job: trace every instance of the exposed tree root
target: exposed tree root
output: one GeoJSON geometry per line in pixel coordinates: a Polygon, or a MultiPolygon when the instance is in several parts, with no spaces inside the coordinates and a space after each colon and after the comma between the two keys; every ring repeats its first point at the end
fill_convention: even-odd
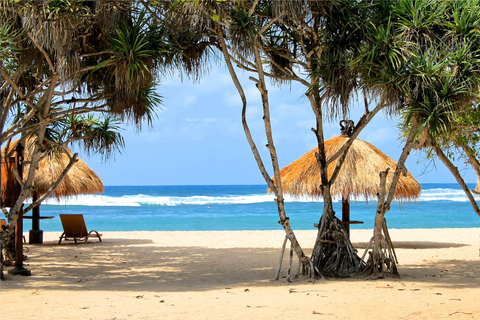
{"type": "Polygon", "coordinates": [[[322,219],[313,253],[311,259],[313,263],[316,276],[339,277],[350,277],[356,274],[358,269],[363,270],[363,261],[357,254],[357,250],[353,247],[343,226],[340,220],[333,215],[329,218],[324,215],[322,219]]]}
{"type": "MultiPolygon", "coordinates": [[[[400,277],[396,265],[397,261],[392,242],[390,238],[385,217],[385,213],[389,210],[391,201],[392,201],[396,183],[392,182],[388,198],[385,202],[386,194],[386,179],[390,168],[386,168],[386,170],[379,173],[380,179],[379,191],[377,195],[378,199],[374,230],[373,235],[362,258],[363,262],[368,252],[369,256],[363,271],[359,270],[359,275],[370,277],[381,275],[384,276],[400,277]]],[[[398,183],[399,172],[398,167],[394,175],[394,181],[396,175],[398,183]]],[[[405,147],[402,156],[405,154],[405,147]]],[[[399,161],[399,163],[405,163],[399,161]]]]}
{"type": "Polygon", "coordinates": [[[362,261],[363,261],[368,252],[368,258],[366,262],[363,271],[359,271],[359,275],[366,277],[378,277],[376,276],[400,278],[396,265],[398,263],[392,242],[389,235],[387,227],[386,220],[384,219],[382,230],[382,234],[377,234],[372,237],[362,257],[362,261]]]}
{"type": "MultiPolygon", "coordinates": [[[[307,257],[303,257],[303,260],[299,258],[296,270],[292,277],[293,264],[293,260],[295,249],[294,251],[294,246],[290,240],[289,263],[287,271],[287,275],[286,278],[287,282],[291,282],[292,279],[297,279],[301,271],[302,275],[312,274],[311,269],[311,265],[312,267],[311,261],[307,257]]],[[[288,235],[287,235],[284,240],[281,251],[279,259],[279,263],[276,272],[275,276],[275,280],[279,280],[285,251],[286,249],[286,245],[289,240],[288,235]]],[[[297,257],[298,259],[298,254],[297,257]]]]}

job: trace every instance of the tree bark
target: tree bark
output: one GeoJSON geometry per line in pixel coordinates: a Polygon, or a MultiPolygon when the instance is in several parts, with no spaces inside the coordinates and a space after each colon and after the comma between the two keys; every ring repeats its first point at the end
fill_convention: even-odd
{"type": "MultiPolygon", "coordinates": [[[[355,274],[358,267],[361,261],[349,238],[347,233],[341,222],[335,215],[333,208],[333,201],[331,193],[331,186],[333,181],[328,179],[328,168],[325,151],[325,142],[323,132],[323,115],[320,103],[321,99],[318,93],[318,87],[312,82],[312,90],[307,94],[316,117],[317,127],[313,130],[317,138],[318,154],[316,154],[318,166],[320,170],[322,194],[324,202],[323,212],[319,222],[317,235],[312,253],[311,259],[317,276],[347,277],[355,274]]],[[[343,151],[346,153],[348,148],[343,151]]]]}
{"type": "Polygon", "coordinates": [[[477,215],[480,216],[480,209],[472,193],[466,184],[460,173],[458,169],[443,152],[439,146],[434,142],[433,147],[435,152],[440,159],[447,167],[464,191],[472,206],[472,207],[477,215]]]}
{"type": "MultiPolygon", "coordinates": [[[[262,101],[264,109],[264,121],[268,144],[267,146],[270,152],[272,164],[275,172],[276,181],[280,183],[274,184],[266,169],[257,147],[250,132],[246,117],[247,101],[242,87],[231,62],[230,55],[227,48],[221,27],[217,24],[217,34],[220,40],[221,47],[225,62],[242,101],[242,123],[246,137],[256,161],[259,169],[267,184],[275,194],[278,213],[280,218],[279,224],[281,224],[292,247],[301,263],[310,270],[310,259],[304,253],[296,237],[294,232],[289,223],[289,219],[286,215],[284,204],[283,190],[281,185],[279,165],[274,145],[270,122],[269,113],[268,94],[264,84],[263,76],[259,70],[259,81],[257,85],[262,96],[262,101]]],[[[256,52],[258,58],[258,48],[256,52]]]]}
{"type": "MultiPolygon", "coordinates": [[[[38,103],[43,106],[38,108],[39,112],[37,114],[39,118],[38,129],[36,132],[36,142],[34,145],[32,155],[32,159],[29,159],[29,168],[25,180],[23,174],[20,175],[15,169],[15,174],[21,187],[21,191],[19,196],[14,205],[10,210],[8,217],[8,225],[3,238],[2,241],[7,241],[6,247],[9,248],[10,246],[8,243],[11,235],[14,231],[19,218],[23,212],[23,204],[26,198],[30,197],[33,186],[33,182],[38,164],[41,159],[40,141],[43,141],[48,123],[49,125],[48,117],[50,110],[53,92],[58,81],[58,75],[53,71],[52,79],[50,85],[41,98],[38,103]]],[[[23,135],[21,140],[24,140],[23,135]]]]}
{"type": "Polygon", "coordinates": [[[475,190],[471,190],[474,194],[480,195],[480,163],[476,157],[475,158],[474,152],[468,145],[462,144],[461,146],[465,153],[468,159],[467,163],[469,163],[472,167],[477,177],[477,181],[475,190]]]}
{"type": "Polygon", "coordinates": [[[380,272],[384,275],[391,275],[394,277],[399,277],[393,252],[394,250],[390,239],[387,233],[385,215],[390,209],[391,202],[393,201],[400,174],[404,174],[406,171],[405,163],[412,149],[414,144],[416,128],[413,128],[410,132],[397,164],[388,193],[386,193],[386,179],[390,168],[386,168],[386,170],[380,173],[380,184],[373,236],[362,258],[362,262],[368,252],[369,253],[369,257],[366,263],[364,271],[361,273],[367,276],[372,276],[380,272]],[[368,251],[371,247],[372,251],[368,251]]]}
{"type": "Polygon", "coordinates": [[[362,274],[369,276],[373,276],[380,272],[382,276],[389,275],[397,278],[400,276],[396,267],[396,259],[393,253],[394,250],[388,234],[385,217],[386,209],[385,207],[386,203],[386,181],[390,168],[386,168],[385,171],[380,172],[380,184],[379,188],[377,209],[375,219],[373,236],[362,259],[363,260],[367,252],[370,254],[364,270],[362,274]],[[368,252],[369,247],[372,251],[368,252]]]}

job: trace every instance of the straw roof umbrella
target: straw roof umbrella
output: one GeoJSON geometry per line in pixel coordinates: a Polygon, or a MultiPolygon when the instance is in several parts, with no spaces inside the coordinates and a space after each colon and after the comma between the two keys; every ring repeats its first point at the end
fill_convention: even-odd
{"type": "MultiPolygon", "coordinates": [[[[82,194],[93,194],[102,193],[104,189],[103,183],[96,173],[82,160],[77,158],[78,160],[68,172],[62,181],[56,189],[53,196],[57,198],[62,197],[67,197],[82,194]]],[[[51,153],[39,162],[39,166],[33,184],[39,196],[47,192],[50,187],[54,184],[69,162],[69,157],[64,153],[51,153]]],[[[33,144],[33,139],[29,139],[26,144],[27,145],[24,151],[25,164],[23,169],[24,179],[28,173],[29,167],[28,161],[32,158],[33,144]]],[[[18,140],[11,144],[10,150],[16,147],[18,140]]],[[[4,199],[6,190],[2,189],[2,199],[4,199]]],[[[67,147],[67,151],[71,157],[73,153],[67,147]]],[[[6,151],[2,148],[2,157],[6,151]]]]}
{"type": "MultiPolygon", "coordinates": [[[[376,197],[379,190],[379,173],[389,167],[391,169],[387,177],[387,191],[390,186],[396,166],[396,162],[370,143],[359,139],[355,139],[348,152],[338,176],[331,189],[332,195],[342,195],[342,221],[349,232],[349,223],[361,223],[356,221],[350,221],[349,204],[349,198],[358,199],[376,197]]],[[[283,189],[286,193],[296,196],[309,195],[315,198],[322,198],[320,171],[315,154],[318,150],[318,146],[282,169],[280,173],[283,189]]],[[[421,191],[421,186],[408,171],[406,176],[401,175],[395,193],[396,201],[408,201],[417,198],[421,191]]],[[[327,161],[340,149],[349,138],[347,134],[342,135],[325,141],[325,149],[327,161]]],[[[328,177],[331,177],[338,160],[334,160],[328,167],[328,177]]]]}
{"type": "MultiPolygon", "coordinates": [[[[96,173],[82,160],[78,158],[78,161],[73,165],[57,188],[55,190],[54,195],[56,198],[63,197],[67,197],[82,194],[92,194],[103,193],[104,189],[103,183],[96,173]]],[[[36,173],[34,181],[34,185],[39,195],[46,193],[49,188],[53,185],[69,162],[69,157],[64,153],[48,155],[46,158],[39,162],[39,167],[36,173]]],[[[24,176],[28,169],[27,164],[24,169],[24,176]]],[[[71,157],[73,153],[68,149],[67,151],[71,157]]],[[[28,159],[28,155],[26,151],[26,159],[28,159]]]]}
{"type": "MultiPolygon", "coordinates": [[[[88,167],[85,162],[79,159],[69,170],[62,181],[54,191],[53,196],[58,197],[67,197],[80,194],[91,194],[100,193],[104,191],[103,183],[93,170],[88,167]]],[[[64,153],[60,153],[52,152],[40,161],[33,182],[32,199],[34,203],[40,195],[45,194],[58,179],[63,171],[67,166],[69,162],[69,156],[64,153]]],[[[2,173],[1,194],[2,204],[14,205],[11,201],[13,195],[20,195],[18,183],[9,185],[11,179],[15,179],[13,172],[14,166],[8,164],[9,161],[2,161],[2,173]]],[[[32,209],[32,228],[29,234],[29,243],[43,243],[43,232],[40,228],[40,219],[54,217],[41,217],[39,205],[32,209]]],[[[15,265],[14,274],[31,275],[30,271],[23,268],[23,247],[21,233],[18,233],[15,238],[15,265]]],[[[35,139],[30,138],[26,140],[26,146],[23,151],[23,178],[27,177],[29,169],[29,161],[32,157],[32,153],[34,149],[35,139]]],[[[17,228],[23,231],[23,214],[20,214],[17,223],[17,228]]],[[[17,148],[18,140],[12,143],[8,150],[10,155],[15,148],[17,148]]],[[[2,159],[5,155],[5,147],[2,150],[2,159]]],[[[67,148],[67,151],[71,157],[73,153],[67,148]]]]}
{"type": "MultiPolygon", "coordinates": [[[[87,166],[85,162],[77,158],[77,161],[69,170],[62,181],[55,190],[52,196],[57,198],[64,197],[68,197],[81,194],[93,194],[102,193],[104,189],[103,183],[96,173],[87,166]]],[[[52,152],[39,162],[33,183],[32,199],[34,203],[40,195],[45,194],[58,179],[69,163],[69,156],[63,153],[52,152]]],[[[1,190],[2,204],[13,205],[11,201],[12,194],[18,196],[20,192],[18,184],[11,184],[17,188],[8,188],[11,179],[15,179],[13,172],[14,166],[9,166],[7,171],[7,163],[2,163],[2,186],[1,190]]],[[[39,206],[37,206],[32,209],[32,228],[30,231],[30,243],[43,243],[43,233],[40,229],[39,220],[45,218],[54,218],[52,217],[41,217],[39,206]]],[[[29,168],[29,160],[31,159],[35,140],[31,138],[27,140],[24,154],[23,177],[26,178],[29,168]]],[[[11,144],[9,150],[15,149],[19,140],[11,144]]],[[[73,153],[67,148],[67,151],[71,157],[73,153]]],[[[17,222],[23,224],[21,217],[17,222]]],[[[5,148],[1,152],[4,157],[5,148]]]]}

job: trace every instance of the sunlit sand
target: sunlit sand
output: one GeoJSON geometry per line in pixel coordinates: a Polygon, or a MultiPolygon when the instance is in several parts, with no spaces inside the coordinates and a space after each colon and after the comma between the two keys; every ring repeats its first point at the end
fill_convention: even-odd
{"type": "MultiPolygon", "coordinates": [[[[401,230],[391,229],[390,233],[399,261],[400,279],[335,279],[317,280],[301,277],[288,284],[285,278],[289,254],[285,255],[280,281],[273,281],[284,236],[284,231],[153,232],[103,232],[103,243],[94,238],[89,244],[57,244],[61,232],[45,232],[43,245],[26,245],[29,249],[26,267],[32,271],[32,276],[27,277],[7,275],[7,281],[1,282],[1,319],[258,319],[480,319],[480,286],[479,229],[421,229],[401,230]]],[[[361,255],[371,237],[371,230],[352,230],[352,240],[361,255]]],[[[305,253],[309,254],[315,238],[315,231],[296,231],[305,253]]]]}

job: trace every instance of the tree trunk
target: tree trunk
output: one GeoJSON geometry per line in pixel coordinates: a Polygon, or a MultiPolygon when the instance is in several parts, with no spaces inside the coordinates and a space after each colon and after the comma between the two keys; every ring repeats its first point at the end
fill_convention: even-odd
{"type": "Polygon", "coordinates": [[[311,258],[318,275],[338,276],[342,277],[356,274],[358,270],[363,268],[363,262],[358,255],[351,242],[348,233],[341,222],[335,215],[333,208],[333,200],[329,190],[337,177],[349,148],[358,135],[362,130],[380,110],[384,108],[383,104],[378,104],[370,113],[368,110],[368,102],[365,98],[365,113],[357,124],[350,138],[338,152],[327,161],[325,155],[323,128],[322,124],[323,118],[321,107],[317,101],[320,101],[319,97],[315,95],[316,91],[312,90],[308,96],[317,120],[317,129],[313,130],[317,137],[318,147],[317,161],[321,172],[322,187],[322,191],[324,202],[324,210],[318,226],[317,236],[311,258]],[[329,165],[338,157],[339,160],[329,181],[327,171],[329,165]]]}
{"type": "Polygon", "coordinates": [[[396,277],[400,277],[396,267],[396,261],[393,247],[386,225],[385,215],[390,209],[391,202],[393,201],[400,174],[404,174],[406,171],[405,163],[411,151],[414,144],[416,128],[413,128],[408,137],[397,164],[388,193],[386,193],[386,179],[390,168],[386,168],[386,170],[380,173],[380,185],[378,197],[378,201],[374,229],[374,234],[361,260],[363,261],[368,252],[369,257],[366,263],[364,271],[360,273],[366,276],[372,276],[381,271],[382,276],[389,275],[396,277]],[[369,252],[370,248],[373,251],[369,252]]]}
{"type": "MultiPolygon", "coordinates": [[[[4,274],[3,271],[3,259],[4,261],[3,254],[4,241],[3,237],[4,233],[3,226],[0,226],[0,275],[0,280],[5,280],[4,274]]],[[[4,207],[2,201],[0,196],[0,207],[2,210],[4,207]]],[[[1,133],[3,130],[3,125],[1,121],[0,122],[0,127],[1,133]]],[[[2,161],[3,156],[0,151],[0,166],[2,161]]],[[[2,182],[1,168],[0,171],[0,187],[2,182]]],[[[2,110],[4,110],[4,106],[2,106],[2,110]]],[[[2,114],[1,115],[0,113],[0,119],[2,114]]],[[[2,211],[3,214],[3,209],[2,211]]]]}
{"type": "MultiPolygon", "coordinates": [[[[43,141],[47,127],[49,123],[48,118],[51,108],[52,97],[55,86],[58,82],[58,75],[55,73],[52,76],[52,80],[48,89],[37,103],[40,111],[37,115],[39,118],[38,130],[36,132],[36,138],[37,140],[33,147],[32,155],[32,159],[29,159],[29,168],[25,179],[22,171],[20,174],[16,169],[15,174],[17,179],[21,187],[21,191],[19,196],[14,205],[10,210],[8,217],[8,225],[4,239],[10,239],[19,218],[23,212],[23,206],[25,199],[31,196],[31,192],[33,188],[33,181],[35,177],[38,164],[41,159],[40,141],[43,141]]],[[[11,244],[7,243],[5,244],[8,248],[11,244]]],[[[52,72],[56,71],[52,67],[52,72]]]]}
{"type": "Polygon", "coordinates": [[[380,184],[379,188],[377,209],[375,219],[373,236],[362,258],[362,262],[367,252],[369,255],[363,274],[369,276],[374,276],[378,273],[381,273],[381,276],[391,275],[398,278],[400,276],[396,267],[396,259],[394,253],[394,249],[387,230],[385,215],[387,211],[385,207],[386,203],[386,181],[390,168],[386,168],[385,171],[380,172],[380,184]],[[368,253],[370,247],[372,251],[368,253]]]}
{"type": "MultiPolygon", "coordinates": [[[[354,275],[361,261],[355,250],[341,221],[335,215],[333,208],[333,201],[331,193],[331,185],[334,182],[328,179],[328,169],[325,151],[325,143],[323,133],[323,116],[320,104],[320,97],[316,86],[312,84],[313,90],[307,94],[316,117],[317,121],[317,128],[313,130],[317,138],[318,149],[317,162],[320,170],[322,194],[324,202],[323,213],[317,226],[318,230],[311,258],[315,270],[315,274],[319,276],[342,277],[346,277],[354,275]]],[[[348,151],[347,147],[344,152],[348,151]]]]}
{"type": "Polygon", "coordinates": [[[474,152],[468,145],[462,144],[461,145],[461,146],[468,158],[467,164],[468,162],[472,167],[477,177],[477,181],[475,190],[471,190],[474,194],[480,195],[480,163],[477,159],[474,154],[474,152]]]}
{"type": "MultiPolygon", "coordinates": [[[[291,243],[292,248],[295,252],[299,260],[306,269],[310,269],[310,259],[304,253],[289,223],[289,219],[286,215],[284,204],[283,189],[281,188],[281,182],[279,174],[280,171],[278,161],[273,142],[273,136],[271,131],[269,113],[268,95],[264,83],[262,72],[259,69],[259,79],[256,85],[262,96],[262,101],[264,109],[264,121],[268,144],[267,146],[270,152],[272,164],[275,172],[276,181],[280,183],[274,184],[266,169],[262,159],[250,132],[246,117],[247,100],[242,87],[231,62],[231,58],[226,45],[221,27],[217,24],[217,34],[220,40],[221,47],[224,57],[228,69],[242,101],[242,123],[247,140],[250,146],[258,167],[268,186],[274,193],[276,197],[275,201],[280,219],[279,223],[283,227],[287,237],[291,243]]],[[[256,53],[258,57],[258,47],[256,53]]]]}
{"type": "Polygon", "coordinates": [[[472,206],[476,214],[480,216],[480,209],[472,193],[466,184],[460,173],[457,168],[443,152],[439,146],[435,142],[433,146],[435,152],[443,163],[446,165],[449,170],[453,175],[464,191],[472,206]]]}

